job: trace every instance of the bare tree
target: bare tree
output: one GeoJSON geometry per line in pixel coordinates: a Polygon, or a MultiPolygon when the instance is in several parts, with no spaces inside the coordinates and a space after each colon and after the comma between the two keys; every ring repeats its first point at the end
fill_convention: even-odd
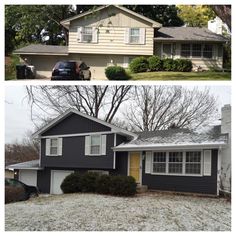
{"type": "Polygon", "coordinates": [[[31,138],[32,132],[27,132],[24,138],[21,142],[16,141],[13,143],[9,144],[5,144],[5,164],[8,165],[16,163],[22,162],[39,159],[39,141],[31,138]]]}
{"type": "Polygon", "coordinates": [[[208,89],[201,91],[195,88],[191,91],[180,86],[136,86],[133,90],[133,101],[124,114],[131,130],[136,131],[151,131],[171,128],[191,128],[193,129],[208,123],[210,119],[216,112],[216,99],[212,96],[210,94],[208,89]]]}
{"type": "Polygon", "coordinates": [[[46,117],[41,116],[40,119],[44,121],[50,117],[61,114],[71,107],[91,116],[100,118],[108,122],[112,122],[121,104],[128,100],[130,95],[128,93],[132,87],[130,86],[87,86],[80,85],[82,86],[26,86],[28,100],[31,106],[31,110],[32,120],[40,117],[37,117],[37,111],[35,114],[34,109],[41,110],[45,113],[46,117]]]}
{"type": "Polygon", "coordinates": [[[210,5],[210,6],[217,16],[229,27],[229,28],[231,32],[231,5],[210,5]]]}

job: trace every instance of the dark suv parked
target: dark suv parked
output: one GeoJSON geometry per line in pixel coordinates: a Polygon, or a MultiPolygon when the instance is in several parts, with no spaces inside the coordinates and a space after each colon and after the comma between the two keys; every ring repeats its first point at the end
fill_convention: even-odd
{"type": "Polygon", "coordinates": [[[91,78],[91,73],[89,69],[90,69],[84,62],[80,61],[61,61],[57,62],[53,69],[52,74],[51,80],[90,80],[91,78]]]}
{"type": "Polygon", "coordinates": [[[34,186],[30,186],[25,184],[18,180],[9,178],[5,178],[5,187],[19,188],[23,188],[24,191],[22,192],[25,193],[18,197],[21,198],[18,200],[26,200],[30,198],[31,197],[33,197],[38,196],[39,192],[38,188],[34,186]]]}

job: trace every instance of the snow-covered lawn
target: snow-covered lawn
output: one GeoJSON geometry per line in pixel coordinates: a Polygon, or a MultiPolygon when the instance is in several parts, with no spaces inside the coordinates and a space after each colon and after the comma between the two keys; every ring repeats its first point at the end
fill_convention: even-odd
{"type": "Polygon", "coordinates": [[[50,231],[54,230],[59,231],[66,230],[83,231],[118,231],[122,230],[135,231],[183,231],[187,230],[194,231],[199,230],[203,231],[207,230],[216,231],[231,231],[231,204],[224,199],[206,198],[201,197],[185,196],[157,193],[149,193],[130,198],[124,198],[93,194],[75,194],[52,196],[42,196],[28,201],[9,204],[5,205],[5,229],[8,231],[28,231],[39,230],[50,231]]]}

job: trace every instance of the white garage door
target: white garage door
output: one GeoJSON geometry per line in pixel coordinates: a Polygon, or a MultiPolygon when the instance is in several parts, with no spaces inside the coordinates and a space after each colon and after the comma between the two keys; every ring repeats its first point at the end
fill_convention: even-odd
{"type": "Polygon", "coordinates": [[[19,170],[19,180],[24,183],[31,186],[37,186],[37,170],[19,170]]]}
{"type": "Polygon", "coordinates": [[[53,194],[61,194],[63,193],[60,187],[60,186],[63,181],[65,177],[74,172],[74,171],[55,170],[51,170],[51,184],[50,193],[53,194]]]}

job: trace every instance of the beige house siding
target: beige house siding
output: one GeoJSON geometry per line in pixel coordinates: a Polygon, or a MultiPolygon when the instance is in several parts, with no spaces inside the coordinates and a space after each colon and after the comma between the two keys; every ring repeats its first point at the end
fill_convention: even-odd
{"type": "MultiPolygon", "coordinates": [[[[193,69],[194,69],[200,66],[202,69],[206,70],[212,67],[216,67],[221,68],[223,67],[223,51],[222,44],[218,43],[212,43],[213,45],[213,55],[212,59],[202,58],[195,58],[191,57],[187,59],[190,59],[193,63],[193,69]]],[[[172,54],[173,52],[172,58],[175,59],[181,58],[181,54],[180,56],[181,50],[181,43],[171,42],[155,42],[154,45],[154,54],[159,56],[159,57],[163,58],[162,54],[162,50],[163,44],[168,43],[166,44],[171,43],[175,48],[175,52],[173,49],[172,54]]],[[[181,42],[184,43],[190,43],[188,42],[181,42]]],[[[203,44],[204,44],[204,42],[200,43],[203,44]]],[[[193,43],[195,42],[190,42],[193,43]]]]}
{"type": "MultiPolygon", "coordinates": [[[[80,61],[78,60],[84,61],[89,67],[90,65],[90,70],[92,75],[91,79],[94,80],[106,80],[105,72],[105,68],[109,66],[109,65],[113,65],[124,66],[125,60],[125,58],[133,57],[129,55],[109,55],[83,54],[77,54],[73,53],[75,54],[69,54],[67,57],[63,56],[40,56],[30,55],[24,56],[24,60],[25,58],[29,64],[35,65],[36,72],[38,78],[43,77],[50,78],[51,76],[52,70],[57,61],[64,60],[75,60],[80,61]]],[[[134,58],[136,56],[134,55],[133,55],[134,58]]]]}
{"type": "Polygon", "coordinates": [[[69,53],[104,54],[115,54],[138,55],[153,55],[153,44],[154,30],[149,22],[143,20],[113,7],[109,7],[111,8],[101,10],[99,13],[75,20],[71,22],[69,32],[69,53]],[[126,29],[132,27],[145,28],[145,43],[140,45],[141,44],[129,44],[125,43],[125,35],[126,29]],[[78,27],[85,27],[83,26],[91,27],[95,27],[99,29],[98,39],[97,43],[84,43],[78,41],[78,27]]]}
{"type": "Polygon", "coordinates": [[[14,178],[14,171],[9,170],[5,169],[5,178],[14,178]]]}

